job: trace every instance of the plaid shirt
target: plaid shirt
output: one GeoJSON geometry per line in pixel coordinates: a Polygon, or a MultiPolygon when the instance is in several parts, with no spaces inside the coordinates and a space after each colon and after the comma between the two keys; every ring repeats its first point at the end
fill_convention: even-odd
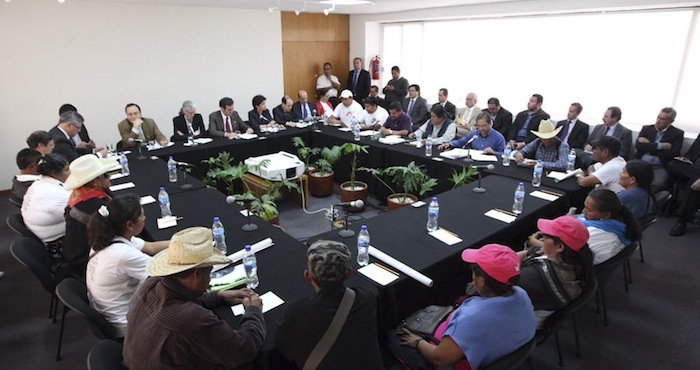
{"type": "Polygon", "coordinates": [[[559,138],[555,138],[555,143],[548,148],[544,146],[539,138],[538,138],[528,144],[519,151],[526,158],[540,160],[545,170],[566,171],[567,167],[567,157],[571,147],[565,142],[561,142],[559,138]]]}

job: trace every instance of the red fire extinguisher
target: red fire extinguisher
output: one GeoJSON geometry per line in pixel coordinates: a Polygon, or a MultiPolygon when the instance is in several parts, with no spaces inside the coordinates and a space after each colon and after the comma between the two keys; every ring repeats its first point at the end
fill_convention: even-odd
{"type": "Polygon", "coordinates": [[[371,59],[370,66],[370,70],[371,76],[373,80],[378,80],[380,79],[381,59],[377,54],[375,57],[371,59]]]}

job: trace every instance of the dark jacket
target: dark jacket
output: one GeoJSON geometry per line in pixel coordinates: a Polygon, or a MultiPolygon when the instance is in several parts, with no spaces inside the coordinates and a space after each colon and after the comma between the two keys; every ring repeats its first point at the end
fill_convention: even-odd
{"type": "MultiPolygon", "coordinates": [[[[531,130],[537,131],[541,120],[545,120],[550,118],[550,115],[541,109],[533,114],[528,126],[527,131],[527,135],[524,143],[529,143],[538,137],[532,133],[531,130]]],[[[516,139],[518,133],[521,129],[527,120],[528,116],[530,112],[527,110],[518,113],[509,130],[506,140],[508,141],[516,139]]]]}
{"type": "Polygon", "coordinates": [[[643,137],[649,140],[649,143],[644,143],[637,140],[635,144],[636,152],[633,158],[641,159],[644,154],[649,154],[654,156],[658,156],[661,162],[664,166],[675,157],[679,156],[683,143],[684,131],[679,129],[672,125],[670,125],[664,133],[661,139],[661,143],[667,142],[671,144],[671,149],[667,150],[658,148],[655,142],[657,131],[655,125],[647,125],[642,128],[637,138],[643,137]]]}
{"type": "MultiPolygon", "coordinates": [[[[588,137],[589,131],[589,125],[577,119],[571,132],[568,138],[567,142],[571,148],[583,149],[586,143],[588,137]]],[[[558,122],[556,127],[563,127],[567,120],[563,120],[558,122]]]]}
{"type": "MultiPolygon", "coordinates": [[[[187,139],[187,126],[184,115],[179,115],[173,118],[173,141],[183,141],[187,139]],[[177,135],[179,130],[183,135],[177,135]]],[[[201,114],[196,113],[193,118],[192,123],[192,128],[195,133],[198,129],[201,133],[195,137],[206,136],[207,131],[205,127],[203,121],[201,114]]]]}
{"type": "Polygon", "coordinates": [[[353,92],[353,97],[358,103],[362,104],[362,99],[368,96],[371,84],[371,80],[370,75],[368,71],[363,69],[360,70],[357,82],[357,86],[354,85],[354,75],[355,71],[354,69],[348,72],[347,89],[353,92]]]}

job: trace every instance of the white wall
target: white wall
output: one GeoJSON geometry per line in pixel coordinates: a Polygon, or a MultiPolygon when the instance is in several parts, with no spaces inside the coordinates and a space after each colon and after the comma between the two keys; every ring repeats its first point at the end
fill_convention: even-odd
{"type": "Polygon", "coordinates": [[[154,118],[166,136],[172,135],[172,120],[184,100],[193,100],[206,122],[208,114],[218,109],[218,100],[225,95],[235,99],[235,107],[243,117],[251,107],[251,99],[256,94],[263,94],[273,103],[283,94],[283,78],[280,13],[252,10],[78,2],[69,1],[62,5],[50,0],[23,0],[0,4],[0,105],[4,122],[0,129],[0,172],[5,173],[0,179],[0,189],[11,188],[11,176],[18,171],[15,162],[15,154],[26,145],[26,137],[34,130],[47,130],[57,123],[59,105],[68,102],[74,104],[85,118],[91,137],[100,145],[119,141],[116,125],[125,117],[123,109],[126,103],[135,102],[141,106],[144,117],[154,118]]]}

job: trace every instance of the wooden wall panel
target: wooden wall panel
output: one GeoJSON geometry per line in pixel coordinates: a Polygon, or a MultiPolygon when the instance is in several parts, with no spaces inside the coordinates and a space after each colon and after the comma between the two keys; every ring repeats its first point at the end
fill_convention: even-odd
{"type": "MultiPolygon", "coordinates": [[[[323,63],[330,62],[333,66],[333,74],[338,77],[342,86],[346,86],[346,81],[349,68],[349,15],[330,15],[302,13],[299,17],[292,12],[282,12],[282,44],[285,94],[292,96],[296,102],[298,90],[304,89],[309,93],[310,101],[315,101],[316,87],[316,78],[323,73],[323,63]]],[[[280,97],[274,97],[275,105],[279,103],[280,97]]]]}

